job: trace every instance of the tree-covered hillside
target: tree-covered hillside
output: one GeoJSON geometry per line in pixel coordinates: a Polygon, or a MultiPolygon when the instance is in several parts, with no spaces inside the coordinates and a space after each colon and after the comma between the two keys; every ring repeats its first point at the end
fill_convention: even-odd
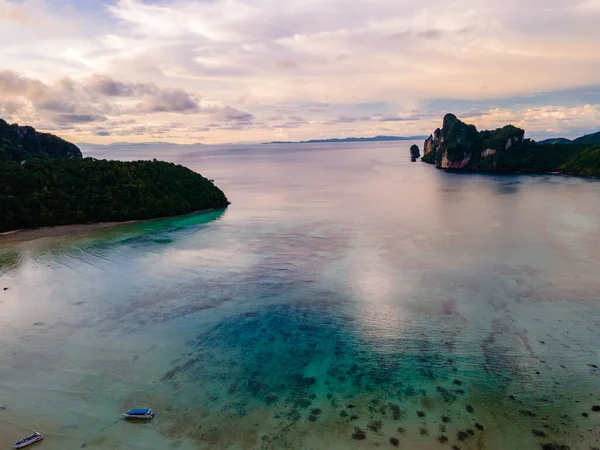
{"type": "Polygon", "coordinates": [[[596,132],[596,133],[586,135],[578,138],[572,141],[573,143],[578,144],[600,144],[600,132],[596,132]]]}
{"type": "Polygon", "coordinates": [[[27,126],[20,126],[16,124],[9,125],[6,121],[0,118],[0,161],[8,161],[19,162],[33,158],[43,159],[56,158],[63,158],[82,159],[82,154],[77,146],[51,134],[37,132],[33,127],[27,126]]]}
{"type": "Polygon", "coordinates": [[[585,148],[577,153],[564,164],[560,168],[561,172],[572,175],[589,176],[600,177],[600,144],[596,144],[585,148]]]}
{"type": "Polygon", "coordinates": [[[38,133],[31,127],[22,127],[11,125],[0,119],[0,232],[23,228],[97,222],[122,221],[148,219],[183,214],[205,209],[223,207],[229,204],[225,194],[209,180],[182,166],[159,161],[143,161],[129,162],[83,159],[80,150],[74,145],[50,134],[38,133]]]}
{"type": "Polygon", "coordinates": [[[223,192],[210,181],[189,169],[179,165],[157,161],[145,161],[127,162],[87,159],[80,160],[31,160],[22,164],[0,163],[0,231],[32,227],[81,223],[146,219],[182,214],[209,208],[224,207],[229,203],[223,192]]]}

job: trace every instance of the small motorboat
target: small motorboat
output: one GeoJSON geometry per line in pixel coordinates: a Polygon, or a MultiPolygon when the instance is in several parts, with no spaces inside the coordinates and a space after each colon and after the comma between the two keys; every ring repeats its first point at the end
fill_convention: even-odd
{"type": "Polygon", "coordinates": [[[143,408],[145,409],[133,409],[127,412],[123,413],[123,417],[126,419],[153,419],[155,415],[153,411],[152,410],[148,408],[143,408]]]}
{"type": "Polygon", "coordinates": [[[28,446],[43,439],[43,435],[38,432],[36,432],[30,436],[25,438],[18,442],[13,445],[13,449],[20,449],[28,446]]]}

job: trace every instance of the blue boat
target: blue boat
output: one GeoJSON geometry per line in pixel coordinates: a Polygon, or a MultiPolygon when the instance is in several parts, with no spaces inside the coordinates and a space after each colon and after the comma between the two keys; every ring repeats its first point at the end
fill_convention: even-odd
{"type": "Polygon", "coordinates": [[[38,432],[35,432],[35,433],[28,437],[21,440],[13,445],[13,449],[20,449],[28,446],[43,439],[43,435],[38,432]]]}
{"type": "Polygon", "coordinates": [[[123,414],[124,418],[129,419],[153,419],[155,415],[153,411],[152,410],[148,408],[143,408],[145,409],[133,409],[123,414]]]}

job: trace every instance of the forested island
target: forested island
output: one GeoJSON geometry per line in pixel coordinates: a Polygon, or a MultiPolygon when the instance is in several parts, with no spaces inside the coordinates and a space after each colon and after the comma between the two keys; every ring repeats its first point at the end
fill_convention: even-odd
{"type": "Polygon", "coordinates": [[[178,215],[206,209],[226,207],[229,203],[224,193],[209,180],[183,166],[155,160],[130,162],[99,160],[83,157],[78,147],[51,134],[37,132],[34,128],[10,125],[0,118],[0,232],[24,228],[87,223],[138,220],[178,215]]]}
{"type": "Polygon", "coordinates": [[[422,161],[432,164],[441,169],[457,171],[469,171],[493,173],[550,173],[555,172],[579,176],[600,176],[600,133],[584,136],[572,141],[560,138],[539,142],[524,138],[525,130],[510,125],[494,130],[478,131],[475,126],[464,123],[451,113],[444,116],[442,129],[438,129],[425,141],[422,161]]]}

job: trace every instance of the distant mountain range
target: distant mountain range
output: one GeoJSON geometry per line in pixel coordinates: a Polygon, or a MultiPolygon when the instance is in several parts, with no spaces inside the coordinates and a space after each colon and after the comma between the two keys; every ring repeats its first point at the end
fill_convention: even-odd
{"type": "Polygon", "coordinates": [[[295,144],[318,143],[334,143],[357,142],[384,141],[396,141],[419,140],[423,140],[428,137],[424,135],[420,135],[418,136],[401,137],[397,136],[386,136],[364,137],[333,138],[323,139],[318,139],[303,141],[277,141],[269,142],[266,144],[295,144]]]}
{"type": "Polygon", "coordinates": [[[190,144],[180,144],[169,142],[156,141],[158,142],[113,142],[109,144],[85,143],[78,143],[77,146],[88,147],[92,146],[95,147],[129,147],[152,146],[163,146],[170,145],[168,146],[184,145],[189,146],[204,145],[203,143],[197,142],[190,144]]]}
{"type": "Polygon", "coordinates": [[[537,142],[540,144],[567,144],[571,143],[576,144],[593,144],[600,143],[600,132],[596,132],[596,133],[585,135],[576,139],[572,140],[564,138],[553,138],[544,140],[537,142]]]}

